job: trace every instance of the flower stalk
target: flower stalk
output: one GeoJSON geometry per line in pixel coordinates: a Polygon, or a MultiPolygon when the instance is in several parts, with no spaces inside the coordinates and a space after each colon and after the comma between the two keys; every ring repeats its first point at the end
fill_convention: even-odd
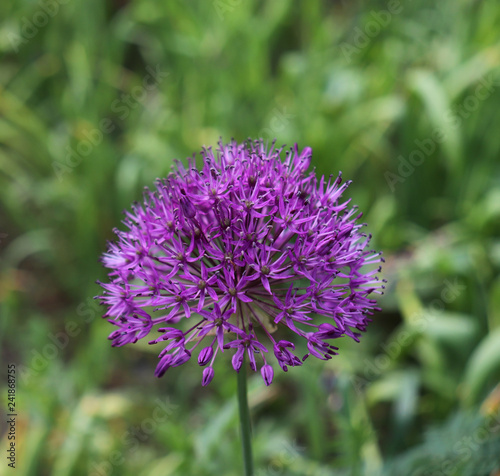
{"type": "Polygon", "coordinates": [[[252,453],[251,430],[251,424],[247,392],[247,378],[245,368],[242,368],[237,374],[237,397],[238,401],[241,436],[243,457],[245,472],[245,476],[253,476],[253,462],[252,453]]]}

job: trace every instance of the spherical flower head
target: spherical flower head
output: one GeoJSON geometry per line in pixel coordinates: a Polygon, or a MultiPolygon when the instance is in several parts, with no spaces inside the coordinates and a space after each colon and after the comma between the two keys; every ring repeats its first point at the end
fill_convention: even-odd
{"type": "Polygon", "coordinates": [[[206,386],[214,377],[213,362],[219,353],[230,351],[233,368],[239,372],[246,354],[251,370],[260,370],[266,386],[272,382],[274,371],[268,360],[272,354],[282,370],[301,365],[310,354],[322,360],[330,360],[338,349],[331,342],[345,335],[358,341],[377,307],[373,295],[382,293],[383,285],[378,278],[380,254],[368,249],[370,237],[360,231],[363,225],[356,222],[362,215],[341,198],[350,182],[342,184],[341,174],[327,179],[306,172],[313,152],[308,146],[300,152],[296,144],[291,150],[266,146],[262,141],[233,143],[221,144],[215,152],[210,147],[202,150],[203,166],[197,170],[194,157],[189,159],[187,169],[179,162],[167,178],[157,181],[155,190],[145,189],[143,205],[136,203],[125,214],[126,231],[115,231],[118,241],[110,244],[102,259],[109,271],[110,283],[100,283],[104,290],[99,298],[108,311],[104,315],[117,329],[109,335],[113,346],[122,346],[159,332],[150,343],[163,345],[155,375],[160,377],[171,367],[182,365],[196,353],[199,366],[205,366],[201,383],[206,386]],[[296,352],[296,344],[287,340],[294,334],[304,340],[307,351],[300,359],[296,352]]]}

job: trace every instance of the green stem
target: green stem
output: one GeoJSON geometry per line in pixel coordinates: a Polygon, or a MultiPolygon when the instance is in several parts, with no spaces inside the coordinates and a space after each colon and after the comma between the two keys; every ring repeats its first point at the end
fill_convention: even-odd
{"type": "Polygon", "coordinates": [[[242,446],[245,471],[245,476],[253,476],[253,465],[251,439],[251,426],[247,395],[247,381],[245,369],[245,361],[244,359],[242,367],[237,374],[237,388],[240,423],[241,428],[242,446]]]}

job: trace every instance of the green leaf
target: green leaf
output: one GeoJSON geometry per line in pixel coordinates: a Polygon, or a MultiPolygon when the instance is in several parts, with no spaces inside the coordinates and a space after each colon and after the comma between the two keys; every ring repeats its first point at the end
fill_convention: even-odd
{"type": "Polygon", "coordinates": [[[448,169],[452,172],[460,169],[462,154],[460,137],[459,132],[452,121],[449,120],[449,115],[451,111],[450,102],[446,91],[441,83],[432,72],[423,70],[413,70],[409,76],[409,84],[411,89],[420,97],[424,104],[432,126],[443,134],[445,139],[442,145],[444,151],[446,155],[448,169]]]}
{"type": "Polygon", "coordinates": [[[466,369],[464,381],[464,389],[463,398],[466,404],[470,405],[476,403],[485,389],[489,379],[496,373],[500,372],[500,328],[497,328],[483,339],[474,352],[470,359],[466,369]]]}

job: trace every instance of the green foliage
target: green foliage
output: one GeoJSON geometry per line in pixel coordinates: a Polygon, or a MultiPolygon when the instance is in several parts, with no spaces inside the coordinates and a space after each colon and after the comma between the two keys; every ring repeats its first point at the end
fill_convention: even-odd
{"type": "Polygon", "coordinates": [[[218,361],[215,380],[208,389],[200,388],[201,371],[195,364],[172,370],[159,382],[153,376],[157,350],[142,344],[111,350],[106,339],[109,327],[92,297],[100,291],[94,281],[106,277],[98,259],[126,207],[158,176],[166,176],[174,158],[183,158],[220,139],[257,137],[314,148],[313,164],[320,174],[342,173],[353,182],[348,193],[364,212],[374,247],[385,253],[384,277],[390,281],[379,312],[361,344],[341,341],[339,356],[327,364],[309,359],[305,366],[277,376],[273,386],[265,389],[258,375],[249,380],[257,475],[489,475],[499,471],[500,435],[494,416],[499,412],[500,244],[500,115],[500,44],[498,37],[500,6],[493,0],[398,2],[257,1],[219,0],[183,2],[177,1],[20,0],[0,3],[0,257],[2,361],[18,365],[19,436],[18,474],[23,476],[111,474],[147,476],[197,474],[241,475],[241,465],[234,375],[228,362],[218,361]]]}

